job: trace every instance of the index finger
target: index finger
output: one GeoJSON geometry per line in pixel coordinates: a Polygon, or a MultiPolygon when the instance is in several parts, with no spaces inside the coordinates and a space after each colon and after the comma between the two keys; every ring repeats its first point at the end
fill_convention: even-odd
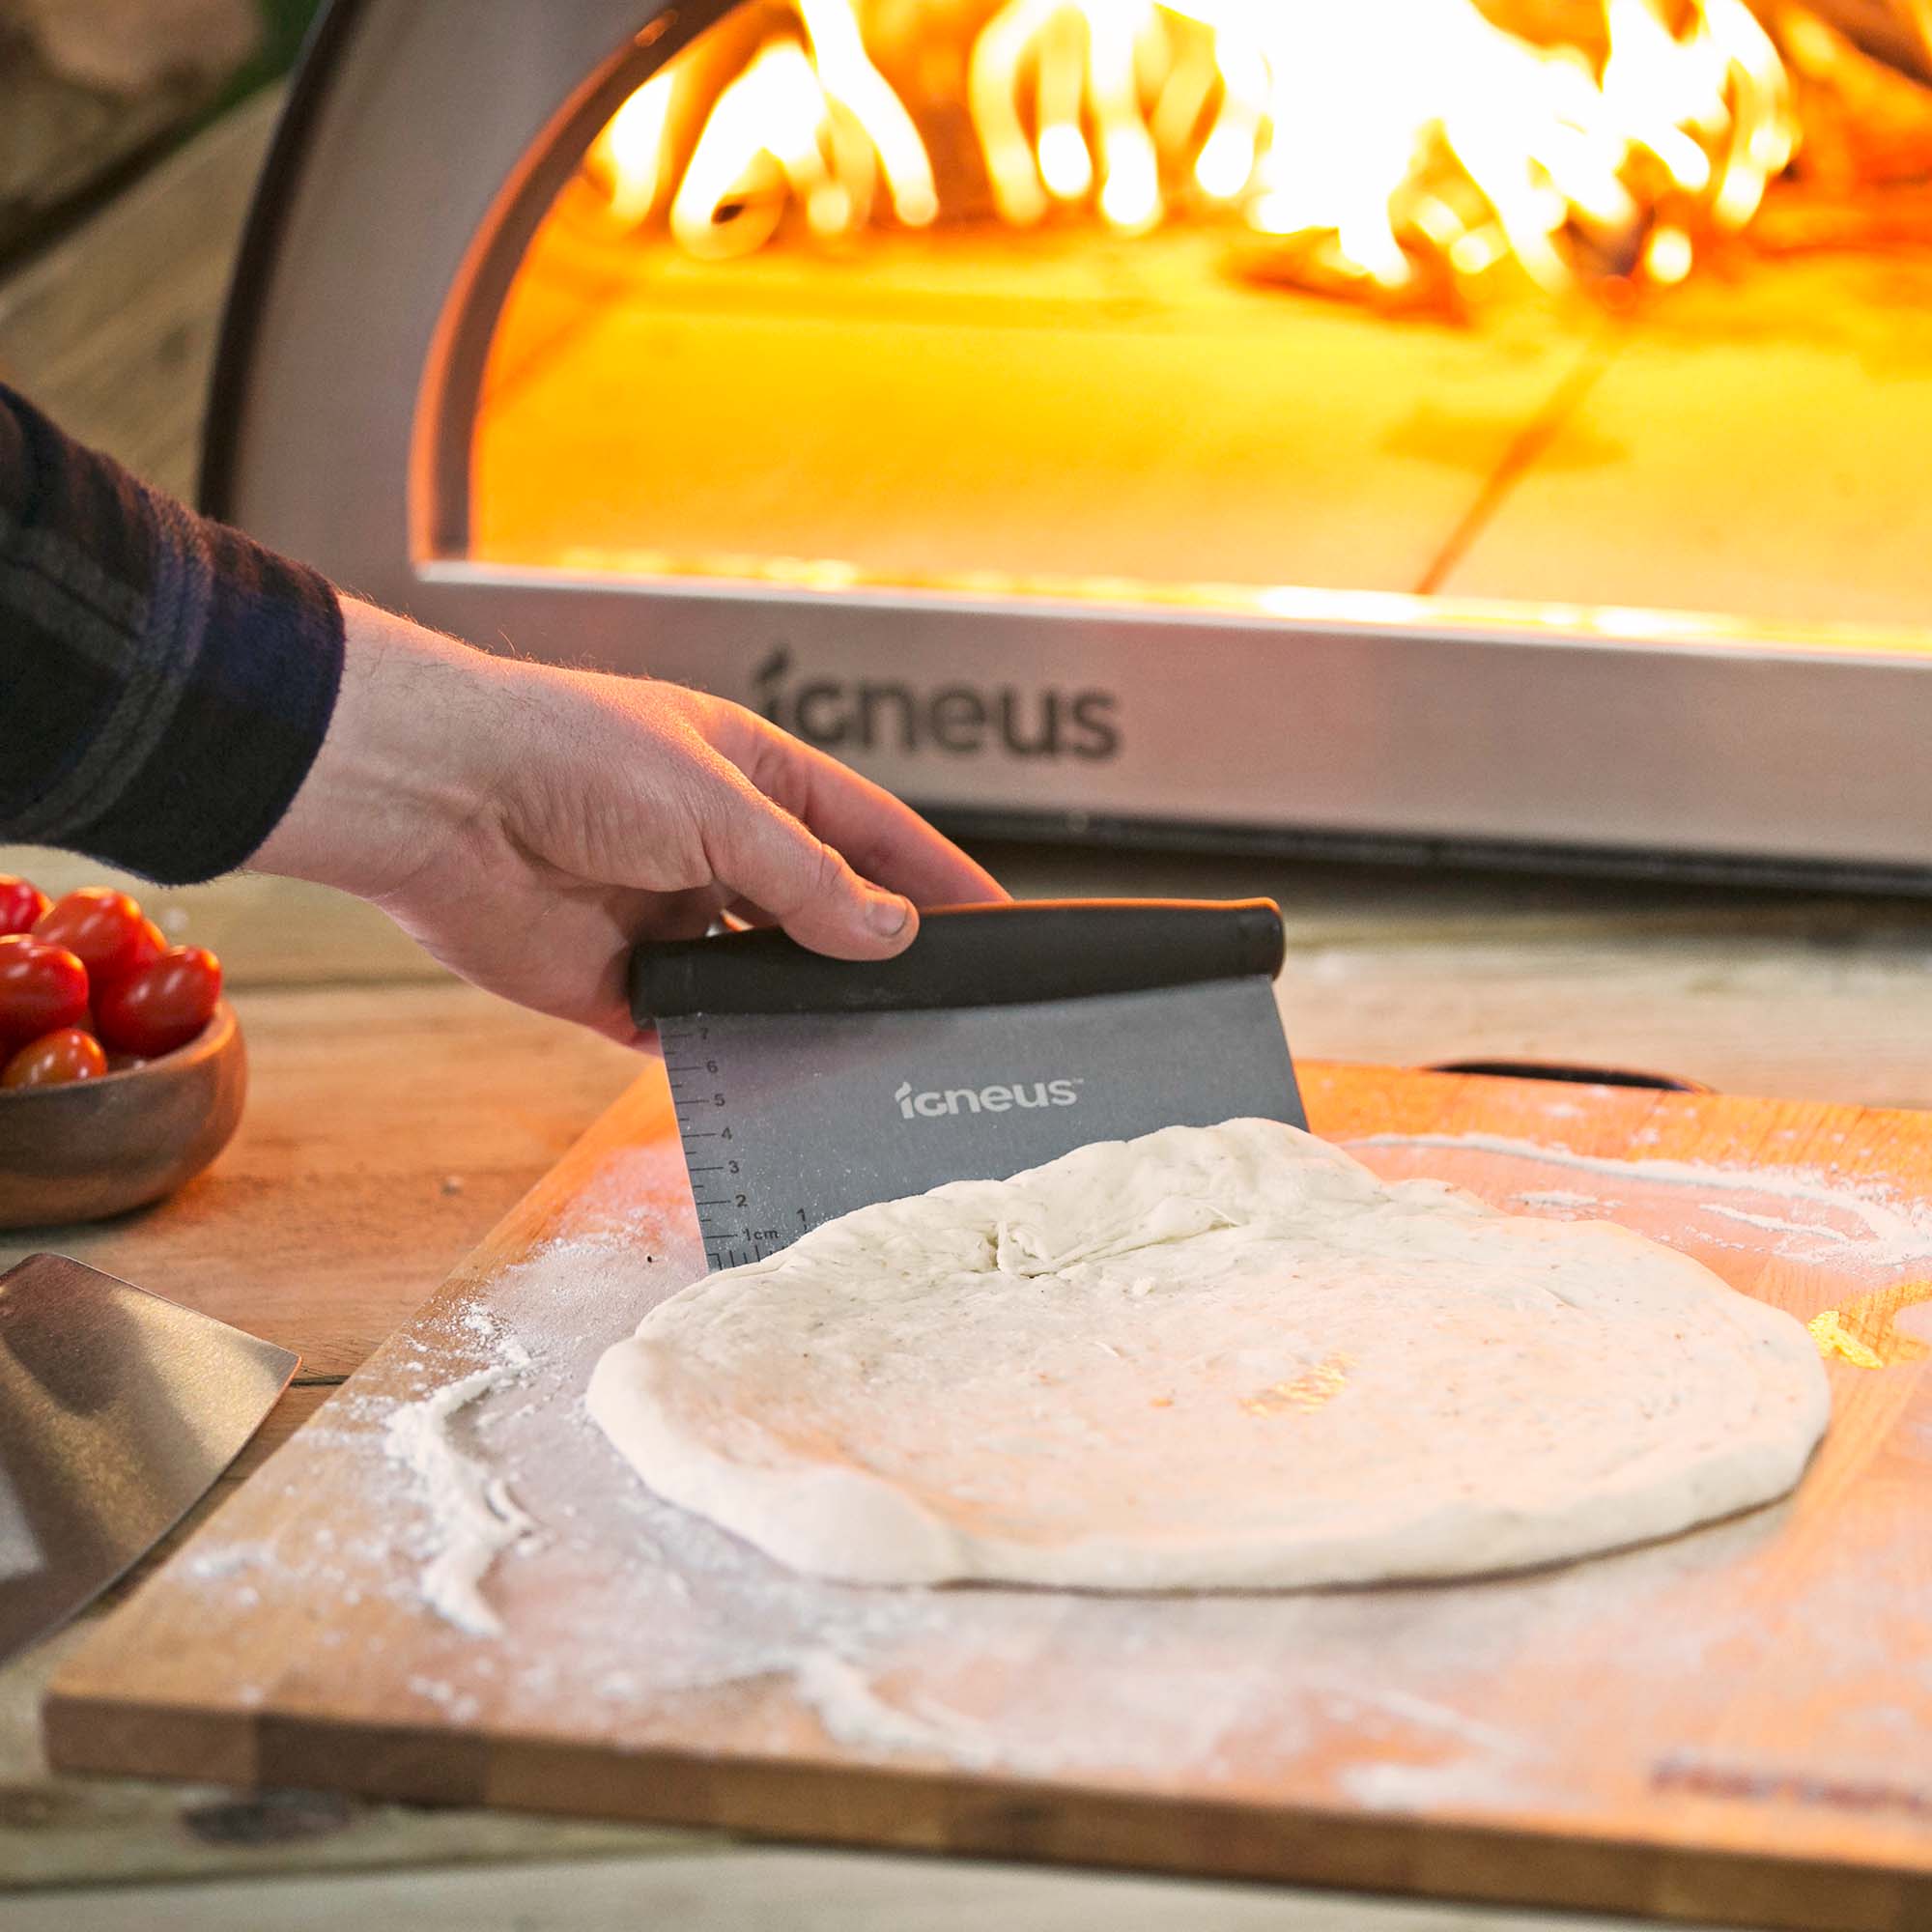
{"type": "Polygon", "coordinates": [[[841,854],[858,873],[924,906],[1001,900],[1009,896],[990,873],[890,791],[740,706],[724,706],[726,742],[718,745],[758,788],[841,854]]]}

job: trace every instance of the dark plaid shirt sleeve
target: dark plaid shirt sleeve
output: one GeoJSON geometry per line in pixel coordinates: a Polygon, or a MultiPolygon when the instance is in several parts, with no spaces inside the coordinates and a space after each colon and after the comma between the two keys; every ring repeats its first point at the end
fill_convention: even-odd
{"type": "Polygon", "coordinates": [[[163,883],[192,883],[242,865],[269,836],[295,795],[321,745],[336,698],[344,649],[337,595],[322,577],[146,488],[110,459],[77,445],[16,394],[0,384],[0,838],[69,847],[163,883]]]}

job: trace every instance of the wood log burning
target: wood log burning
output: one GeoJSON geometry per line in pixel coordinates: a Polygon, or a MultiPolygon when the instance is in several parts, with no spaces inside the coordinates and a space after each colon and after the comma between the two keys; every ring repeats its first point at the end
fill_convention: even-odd
{"type": "Polygon", "coordinates": [[[759,0],[631,97],[586,161],[616,220],[639,229],[659,223],[692,255],[726,259],[790,237],[842,244],[869,227],[996,219],[1017,229],[1089,221],[1125,235],[1175,222],[1224,228],[1235,273],[1396,309],[1454,314],[1527,283],[1548,293],[1677,283],[1712,246],[1758,222],[1767,195],[1795,204],[1759,224],[1772,250],[1918,232],[1911,201],[1882,209],[1869,190],[1932,179],[1932,95],[1924,0],[1835,0],[1747,7],[1742,0],[1384,0],[1350,8],[1225,0],[759,0]]]}

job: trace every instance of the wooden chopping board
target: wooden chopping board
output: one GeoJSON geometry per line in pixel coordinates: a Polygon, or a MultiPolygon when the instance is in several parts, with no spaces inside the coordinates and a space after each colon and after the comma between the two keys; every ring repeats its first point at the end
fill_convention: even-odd
{"type": "Polygon", "coordinates": [[[702,1267],[662,1073],[653,1067],[400,1334],[59,1673],[44,1717],[57,1766],[710,1825],[761,1834],[1641,1912],[1732,1924],[1896,1932],[1932,1923],[1932,1116],[1314,1065],[1302,1070],[1313,1123],[1388,1175],[1438,1174],[1517,1211],[1615,1218],[1699,1256],[1735,1286],[1813,1321],[1833,1375],[1833,1425],[1795,1498],[1675,1540],[1582,1564],[1485,1583],[1276,1596],[1112,1598],[1020,1590],[867,1591],[802,1579],[646,1492],[584,1416],[581,1396],[596,1353],[702,1267]],[[500,1620],[497,1634],[458,1628],[425,1595],[462,1608],[479,1549],[430,1513],[429,1482],[505,1540],[517,1511],[531,1527],[477,1577],[469,1619],[500,1620]]]}

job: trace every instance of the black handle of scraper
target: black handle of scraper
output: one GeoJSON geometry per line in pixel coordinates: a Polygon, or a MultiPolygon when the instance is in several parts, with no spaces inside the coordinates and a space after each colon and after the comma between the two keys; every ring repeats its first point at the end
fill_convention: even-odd
{"type": "Polygon", "coordinates": [[[1152,989],[1278,972],[1286,952],[1280,908],[1269,898],[1234,901],[1152,900],[1064,900],[980,904],[924,910],[914,943],[893,959],[862,962],[838,961],[806,950],[781,932],[765,930],[638,947],[630,962],[629,993],[637,1024],[694,1013],[791,1013],[888,1011],[1015,1004],[1152,989]]]}

